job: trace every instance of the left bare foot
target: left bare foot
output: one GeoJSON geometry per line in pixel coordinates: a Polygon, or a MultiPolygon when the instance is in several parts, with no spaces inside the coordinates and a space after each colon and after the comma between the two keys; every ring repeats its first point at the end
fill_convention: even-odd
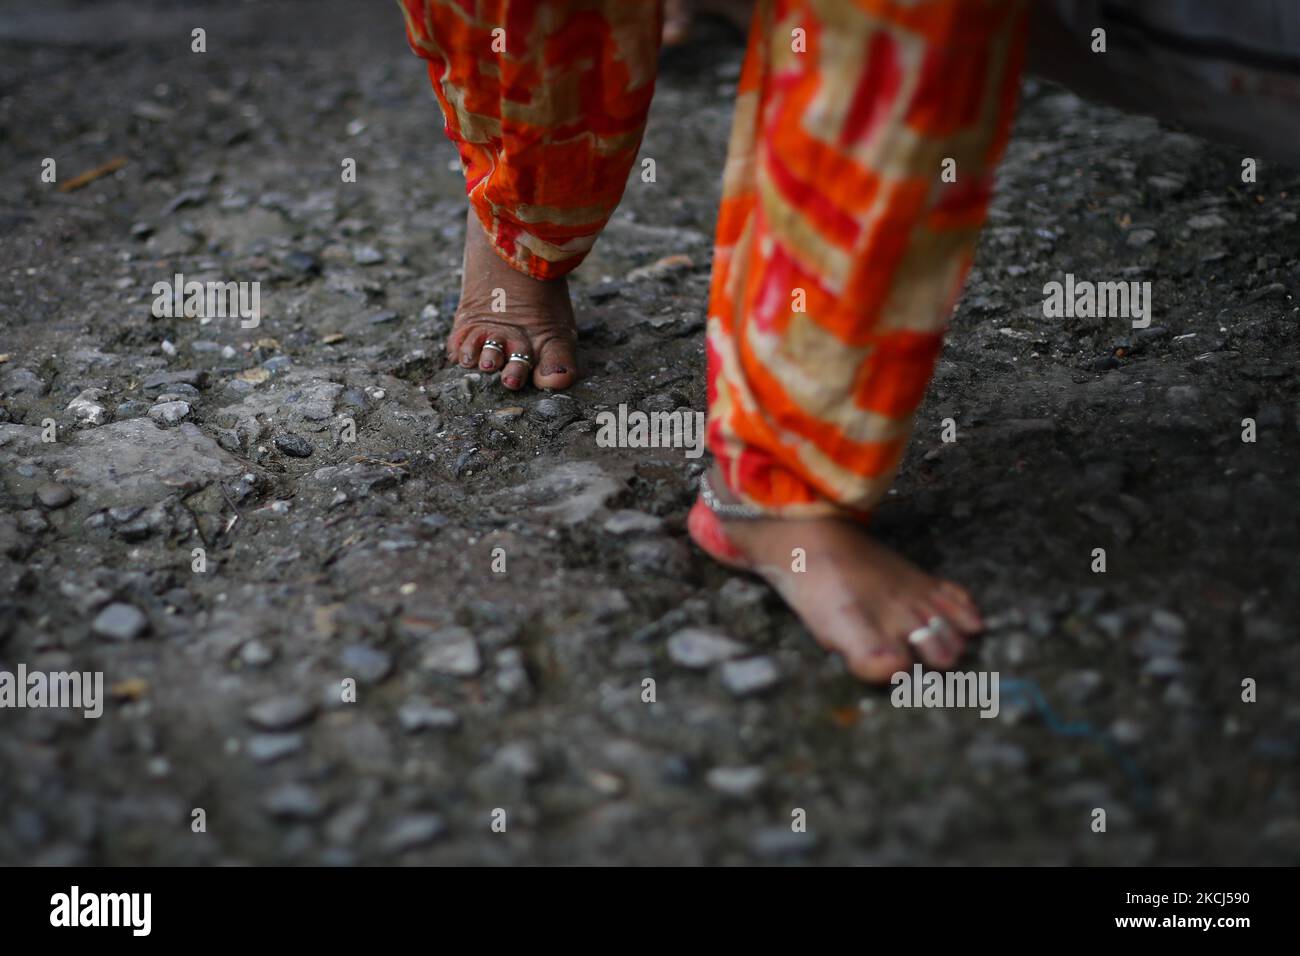
{"type": "Polygon", "coordinates": [[[502,384],[511,391],[523,388],[530,380],[540,389],[565,389],[577,379],[575,320],[566,279],[537,280],[513,268],[497,254],[473,209],[468,214],[461,297],[447,345],[448,359],[467,369],[478,368],[487,372],[501,371],[502,384]],[[533,363],[531,372],[526,364],[508,359],[512,353],[528,355],[533,363]],[[500,343],[501,349],[483,347],[488,342],[500,343]]]}
{"type": "Polygon", "coordinates": [[[675,46],[684,43],[688,38],[692,24],[699,15],[710,15],[726,20],[743,32],[747,30],[753,5],[752,0],[666,0],[662,38],[664,46],[675,46]]]}

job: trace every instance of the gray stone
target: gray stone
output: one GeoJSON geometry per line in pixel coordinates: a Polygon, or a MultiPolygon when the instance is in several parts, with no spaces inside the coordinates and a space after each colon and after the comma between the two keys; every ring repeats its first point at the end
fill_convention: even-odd
{"type": "Polygon", "coordinates": [[[556,395],[539,400],[532,408],[532,414],[540,419],[558,422],[563,422],[571,420],[579,415],[575,402],[567,396],[556,395]]]}
{"type": "Polygon", "coordinates": [[[34,509],[19,510],[16,515],[19,529],[25,533],[34,535],[42,533],[50,529],[49,522],[41,511],[34,509]]]}
{"type": "Polygon", "coordinates": [[[716,792],[739,799],[748,799],[756,795],[766,782],[766,774],[760,766],[738,766],[736,767],[716,767],[709,770],[706,776],[706,784],[716,792]]]}
{"type": "Polygon", "coordinates": [[[495,681],[496,687],[509,697],[522,697],[531,690],[531,682],[525,665],[522,651],[517,648],[507,648],[498,652],[495,659],[497,670],[495,681]]]}
{"type": "Polygon", "coordinates": [[[35,493],[40,504],[49,509],[57,509],[65,506],[73,501],[75,496],[66,486],[50,482],[44,482],[37,486],[35,493]]]}
{"type": "Polygon", "coordinates": [[[255,735],[249,738],[245,746],[246,753],[257,763],[268,764],[301,751],[303,746],[303,737],[296,733],[272,733],[255,735]]]}
{"type": "Polygon", "coordinates": [[[247,642],[240,648],[239,657],[244,664],[254,667],[262,667],[271,663],[275,657],[273,649],[259,640],[254,639],[247,642]]]}
{"type": "Polygon", "coordinates": [[[24,367],[15,367],[6,371],[0,369],[0,392],[12,395],[29,395],[37,397],[45,395],[48,389],[44,381],[31,370],[24,367]]]}
{"type": "Polygon", "coordinates": [[[281,731],[307,723],[315,717],[316,709],[314,704],[304,697],[292,694],[270,698],[253,706],[246,712],[246,718],[255,726],[267,731],[281,731]]]}
{"type": "Polygon", "coordinates": [[[92,624],[92,632],[98,636],[117,641],[130,641],[142,635],[148,629],[148,619],[139,609],[127,603],[113,603],[104,608],[97,616],[92,624]]]}
{"type": "Polygon", "coordinates": [[[798,856],[816,851],[820,842],[816,833],[810,831],[796,832],[788,826],[771,826],[759,830],[751,837],[749,844],[752,851],[758,856],[772,859],[798,856]]]}
{"type": "Polygon", "coordinates": [[[442,632],[439,637],[439,643],[426,652],[423,659],[423,667],[437,672],[460,677],[467,677],[477,675],[482,667],[481,655],[477,644],[468,631],[462,628],[452,628],[442,632]]]}
{"type": "Polygon", "coordinates": [[[1146,182],[1152,190],[1163,197],[1170,197],[1181,191],[1185,186],[1185,180],[1171,175],[1152,175],[1147,178],[1146,182]]]}
{"type": "Polygon", "coordinates": [[[502,747],[493,758],[493,766],[522,780],[529,781],[539,778],[542,771],[542,761],[535,747],[531,743],[521,741],[510,743],[502,747]]]}
{"type": "Polygon", "coordinates": [[[755,657],[742,660],[730,660],[723,663],[721,670],[722,683],[735,696],[744,696],[761,692],[775,686],[781,677],[774,661],[767,657],[755,657]]]}
{"type": "Polygon", "coordinates": [[[319,818],[326,810],[325,801],[317,791],[302,784],[291,783],[279,786],[268,793],[264,799],[263,806],[268,813],[277,818],[293,820],[313,820],[319,818]]]}
{"type": "Polygon", "coordinates": [[[1157,235],[1154,230],[1143,228],[1131,230],[1126,237],[1126,243],[1129,247],[1136,248],[1141,248],[1149,244],[1156,239],[1157,235]]]}
{"type": "Polygon", "coordinates": [[[277,448],[283,453],[292,457],[303,458],[309,457],[313,452],[313,446],[308,440],[294,433],[286,433],[276,436],[274,441],[277,448]]]}
{"type": "Polygon", "coordinates": [[[651,574],[673,580],[685,578],[690,571],[691,555],[686,543],[680,537],[654,536],[632,540],[627,546],[625,552],[628,568],[636,574],[651,574]]]}
{"type": "Polygon", "coordinates": [[[141,381],[141,388],[146,391],[156,391],[177,384],[184,384],[199,388],[205,387],[209,377],[208,372],[204,370],[182,370],[173,372],[161,371],[149,374],[141,381]]]}
{"type": "Polygon", "coordinates": [[[354,677],[361,683],[374,684],[381,682],[391,673],[393,663],[391,655],[384,651],[367,645],[353,645],[344,649],[341,656],[341,666],[346,675],[354,677]]]}
{"type": "Polygon", "coordinates": [[[1139,743],[1145,735],[1141,724],[1136,721],[1125,718],[1118,718],[1110,726],[1109,731],[1111,736],[1120,744],[1129,745],[1139,743]]]}
{"type": "Polygon", "coordinates": [[[1172,640],[1181,642],[1187,632],[1187,626],[1184,620],[1174,612],[1164,609],[1156,609],[1150,615],[1150,625],[1154,631],[1172,640]]]}
{"type": "Polygon", "coordinates": [[[149,419],[137,418],[75,433],[50,454],[47,463],[55,467],[53,479],[74,489],[83,503],[95,508],[150,505],[180,491],[194,491],[220,478],[237,476],[243,470],[241,464],[191,423],[183,423],[175,428],[161,428],[149,419]]]}
{"type": "Polygon", "coordinates": [[[149,418],[158,421],[165,421],[166,424],[173,425],[190,417],[190,402],[162,402],[149,409],[149,418]]]}
{"type": "Polygon", "coordinates": [[[384,851],[398,853],[429,844],[445,833],[446,825],[442,817],[434,813],[420,813],[407,815],[395,821],[382,838],[381,844],[384,851]]]}
{"type": "Polygon", "coordinates": [[[103,389],[93,388],[84,390],[69,403],[66,410],[79,420],[93,426],[102,425],[107,419],[107,411],[101,400],[106,393],[103,389]]]}
{"type": "Polygon", "coordinates": [[[446,708],[436,707],[425,701],[417,699],[405,702],[398,712],[398,719],[404,731],[408,733],[415,733],[425,730],[454,730],[460,726],[460,718],[455,712],[446,708]]]}
{"type": "Polygon", "coordinates": [[[654,515],[634,510],[620,510],[615,512],[603,523],[603,529],[610,534],[622,535],[657,532],[661,530],[663,523],[662,519],[654,515]]]}
{"type": "Polygon", "coordinates": [[[1180,676],[1186,668],[1178,658],[1167,656],[1160,656],[1149,659],[1142,668],[1142,673],[1160,679],[1170,679],[1180,676]]]}
{"type": "Polygon", "coordinates": [[[1285,284],[1278,282],[1274,282],[1252,291],[1247,297],[1247,302],[1251,303],[1271,299],[1285,299],[1288,292],[1288,288],[1285,284]]]}
{"type": "Polygon", "coordinates": [[[159,404],[172,401],[183,401],[197,404],[201,397],[200,391],[192,385],[181,383],[173,383],[160,392],[154,399],[155,404],[159,404]]]}
{"type": "Polygon", "coordinates": [[[516,488],[513,495],[521,506],[528,507],[544,515],[554,515],[563,525],[574,525],[587,520],[603,509],[605,500],[620,491],[622,486],[595,463],[588,461],[565,461],[547,469],[545,474],[516,488]]]}
{"type": "Polygon", "coordinates": [[[668,652],[671,659],[681,666],[696,669],[703,669],[726,660],[740,656],[748,650],[745,646],[717,633],[699,628],[692,627],[678,631],[668,639],[668,652]]]}

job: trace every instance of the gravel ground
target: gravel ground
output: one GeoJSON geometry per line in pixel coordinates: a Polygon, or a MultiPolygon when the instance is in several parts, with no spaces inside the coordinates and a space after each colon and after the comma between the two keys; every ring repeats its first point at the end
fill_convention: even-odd
{"type": "Polygon", "coordinates": [[[967,666],[1000,674],[1001,711],[896,708],[821,653],[768,589],[715,567],[688,543],[683,524],[701,465],[678,450],[597,448],[594,415],[623,403],[643,410],[704,409],[703,325],[712,229],[741,41],[719,26],[666,57],[643,154],[657,159],[657,183],[634,177],[609,231],[573,278],[587,377],[567,394],[507,393],[495,379],[446,368],[440,356],[458,292],[464,189],[420,63],[406,48],[398,9],[330,0],[245,3],[60,2],[0,13],[0,671],[103,671],[107,701],[98,720],[69,709],[0,709],[0,861],[8,863],[1294,863],[1300,860],[1300,655],[1296,645],[1300,175],[1260,161],[1258,183],[1241,183],[1241,154],[1030,81],[979,256],[879,534],[917,560],[972,587],[992,621],[967,666]],[[1156,319],[1143,331],[1120,319],[1042,318],[1043,284],[1064,277],[1152,282],[1156,319]],[[187,279],[261,282],[262,324],[151,316],[154,282],[187,279]],[[69,193],[40,180],[43,158],[56,159],[58,183],[121,156],[121,169],[69,193]],[[192,27],[207,29],[207,53],[190,52],[192,27]],[[357,182],[340,181],[346,157],[356,159],[357,182]]]}

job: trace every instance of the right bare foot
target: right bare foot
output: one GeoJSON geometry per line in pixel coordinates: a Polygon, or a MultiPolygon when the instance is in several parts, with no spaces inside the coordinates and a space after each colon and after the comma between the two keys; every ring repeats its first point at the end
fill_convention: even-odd
{"type": "Polygon", "coordinates": [[[467,369],[478,368],[487,372],[501,371],[503,386],[513,390],[521,389],[531,378],[526,364],[508,359],[513,352],[532,357],[531,381],[539,388],[564,389],[577,379],[575,319],[565,278],[546,281],[533,278],[513,268],[495,251],[476,214],[469,210],[460,301],[447,343],[448,359],[467,369]],[[501,343],[503,351],[483,347],[488,340],[501,343]]]}
{"type": "MultiPolygon", "coordinates": [[[[870,683],[888,683],[893,674],[911,667],[914,651],[927,665],[944,670],[956,664],[968,639],[982,629],[981,617],[970,595],[957,584],[932,577],[871,537],[859,524],[839,518],[785,519],[721,519],[700,500],[692,509],[687,523],[691,536],[700,547],[725,566],[759,575],[774,587],[822,647],[841,655],[852,674],[870,683]],[[937,618],[946,623],[915,644],[909,644],[908,636],[937,618]],[[802,549],[804,571],[796,570],[795,549],[802,549]]],[[[730,502],[715,469],[711,483],[717,497],[730,502]]]]}

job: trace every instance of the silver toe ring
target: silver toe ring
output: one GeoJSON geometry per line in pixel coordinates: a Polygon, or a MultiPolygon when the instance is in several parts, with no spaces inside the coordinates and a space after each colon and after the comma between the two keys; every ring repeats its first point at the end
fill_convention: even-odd
{"type": "Polygon", "coordinates": [[[928,620],[926,624],[911,631],[907,636],[907,642],[914,646],[919,644],[951,627],[947,620],[941,616],[935,615],[928,620]]]}

